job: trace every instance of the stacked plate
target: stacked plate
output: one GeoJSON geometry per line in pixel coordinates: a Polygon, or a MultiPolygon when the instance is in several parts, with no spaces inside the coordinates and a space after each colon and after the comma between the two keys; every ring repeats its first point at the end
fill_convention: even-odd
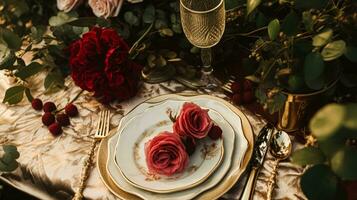
{"type": "Polygon", "coordinates": [[[253,137],[251,129],[245,116],[227,102],[220,99],[206,95],[193,96],[165,95],[147,101],[139,105],[121,119],[117,132],[102,141],[99,149],[98,162],[99,171],[104,182],[112,192],[121,198],[126,199],[140,198],[145,199],[190,199],[194,198],[205,199],[212,199],[217,198],[232,187],[246,167],[251,155],[253,143],[253,137]],[[167,112],[178,113],[185,102],[192,102],[208,110],[209,117],[223,130],[223,137],[218,140],[205,139],[199,142],[194,153],[190,157],[189,163],[184,172],[169,177],[150,173],[147,167],[145,159],[145,143],[163,131],[172,131],[172,123],[167,112]]]}

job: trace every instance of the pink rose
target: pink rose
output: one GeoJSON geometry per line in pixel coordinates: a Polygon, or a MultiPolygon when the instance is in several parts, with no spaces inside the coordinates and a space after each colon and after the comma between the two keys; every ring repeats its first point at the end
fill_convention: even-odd
{"type": "Polygon", "coordinates": [[[81,4],[83,0],[57,0],[57,7],[58,9],[63,11],[65,12],[69,12],[76,7],[81,4]]]}
{"type": "Polygon", "coordinates": [[[145,152],[147,165],[150,172],[153,173],[161,174],[169,176],[178,173],[182,172],[188,164],[189,160],[188,154],[186,153],[185,148],[183,144],[178,136],[172,133],[166,131],[161,133],[145,144],[145,152]]]}
{"type": "Polygon", "coordinates": [[[123,2],[123,0],[89,0],[88,3],[90,7],[91,7],[94,14],[98,17],[102,17],[106,18],[111,17],[115,17],[118,15],[123,2]]]}
{"type": "Polygon", "coordinates": [[[184,103],[184,104],[179,115],[176,120],[176,121],[173,126],[174,133],[178,134],[179,136],[183,138],[190,137],[197,139],[201,139],[207,136],[207,135],[211,128],[213,124],[212,120],[211,119],[208,114],[208,110],[203,109],[201,108],[197,105],[193,103],[184,103]]]}

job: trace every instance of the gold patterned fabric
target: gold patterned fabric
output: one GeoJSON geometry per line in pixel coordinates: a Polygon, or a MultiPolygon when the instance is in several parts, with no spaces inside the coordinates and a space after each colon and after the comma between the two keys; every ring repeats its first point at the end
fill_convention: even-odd
{"type": "MultiPolygon", "coordinates": [[[[11,173],[2,173],[0,178],[15,187],[41,199],[71,199],[79,186],[81,171],[92,141],[96,122],[101,105],[88,92],[84,92],[75,102],[79,111],[79,116],[71,119],[71,125],[63,128],[63,134],[58,137],[52,136],[41,121],[42,112],[33,110],[30,103],[26,100],[17,105],[11,106],[0,104],[0,140],[16,145],[20,154],[18,161],[20,165],[18,169],[11,173]]],[[[187,88],[175,82],[169,82],[162,84],[143,84],[137,96],[125,102],[110,105],[111,113],[111,127],[115,128],[121,118],[131,109],[148,98],[168,93],[181,92],[187,88]]],[[[274,190],[273,199],[306,199],[299,186],[300,177],[304,169],[287,162],[280,162],[277,177],[277,185],[274,190]]],[[[61,109],[80,92],[80,88],[74,85],[69,77],[65,81],[66,89],[52,95],[45,95],[43,86],[43,75],[38,75],[30,80],[33,95],[43,100],[43,102],[52,101],[61,109]]],[[[83,194],[86,199],[118,199],[104,186],[94,162],[83,194]]],[[[258,178],[253,199],[266,199],[267,184],[274,161],[269,153],[258,178]]],[[[266,122],[259,116],[248,111],[243,107],[239,107],[247,115],[256,135],[266,122]]],[[[238,199],[243,188],[245,175],[238,182],[234,188],[221,198],[225,199],[238,199]]],[[[12,85],[12,80],[0,73],[0,99],[4,97],[5,90],[12,85]]],[[[222,94],[214,94],[222,98],[227,98],[222,94]]]]}

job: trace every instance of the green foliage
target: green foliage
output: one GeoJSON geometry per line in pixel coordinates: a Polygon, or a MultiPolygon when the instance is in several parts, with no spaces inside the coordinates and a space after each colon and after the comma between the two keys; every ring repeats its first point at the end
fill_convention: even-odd
{"type": "Polygon", "coordinates": [[[20,155],[15,146],[11,145],[3,145],[2,147],[4,152],[3,156],[0,159],[0,171],[6,172],[10,172],[14,170],[18,167],[18,163],[17,163],[16,159],[18,159],[20,155]]]}
{"type": "Polygon", "coordinates": [[[312,38],[313,40],[312,45],[316,47],[320,47],[326,45],[330,40],[333,34],[333,33],[332,29],[328,28],[330,29],[327,29],[320,33],[316,35],[312,38]]]}
{"type": "Polygon", "coordinates": [[[78,14],[75,12],[71,12],[67,13],[63,12],[58,12],[56,16],[52,16],[49,20],[49,25],[52,26],[60,26],[75,20],[78,18],[78,14]]]}
{"type": "Polygon", "coordinates": [[[291,10],[290,12],[285,18],[282,24],[281,29],[285,34],[289,36],[293,36],[298,32],[299,24],[299,17],[296,13],[295,11],[291,10]]]}
{"type": "Polygon", "coordinates": [[[337,190],[338,179],[337,178],[328,166],[321,164],[314,166],[310,168],[305,172],[301,178],[300,184],[303,191],[307,198],[313,200],[322,200],[320,199],[329,200],[335,199],[335,197],[337,190]]]}
{"type": "Polygon", "coordinates": [[[46,77],[44,81],[44,86],[47,94],[48,93],[52,93],[57,91],[64,87],[64,80],[62,75],[60,71],[56,70],[53,71],[49,72],[46,77]]]}
{"type": "Polygon", "coordinates": [[[247,0],[247,15],[248,15],[258,7],[261,2],[261,0],[247,0]]]}
{"type": "Polygon", "coordinates": [[[27,79],[27,78],[36,74],[43,69],[43,65],[42,65],[37,62],[32,62],[27,66],[20,69],[15,74],[15,75],[23,80],[27,79]]]}
{"type": "Polygon", "coordinates": [[[309,54],[305,57],[304,68],[304,76],[306,85],[310,87],[312,89],[317,90],[321,89],[324,85],[324,80],[322,76],[323,73],[325,68],[323,58],[320,53],[316,52],[314,52],[309,54]]]}
{"type": "Polygon", "coordinates": [[[314,147],[307,147],[293,153],[292,157],[292,161],[297,164],[304,165],[314,165],[303,174],[301,181],[301,187],[305,195],[310,199],[338,199],[337,182],[341,180],[357,180],[357,148],[350,141],[357,138],[357,104],[349,104],[345,105],[333,104],[329,104],[318,111],[313,117],[310,122],[310,128],[314,137],[317,139],[317,145],[314,147]],[[327,165],[322,165],[323,162],[327,165]]]}
{"type": "Polygon", "coordinates": [[[275,40],[277,37],[280,31],[280,24],[278,19],[275,19],[271,21],[268,25],[268,33],[269,37],[271,40],[275,40]]]}
{"type": "Polygon", "coordinates": [[[325,7],[329,0],[307,0],[309,1],[303,0],[296,0],[295,3],[296,8],[301,9],[308,9],[312,8],[317,9],[321,9],[325,7]]]}
{"type": "Polygon", "coordinates": [[[348,46],[347,45],[346,50],[344,55],[352,62],[356,63],[357,61],[357,47],[352,46],[348,46]]]}
{"type": "Polygon", "coordinates": [[[20,85],[18,86],[14,86],[6,90],[5,95],[3,101],[3,103],[9,103],[10,105],[12,104],[16,104],[22,101],[24,92],[26,88],[24,86],[20,85]]]}
{"type": "Polygon", "coordinates": [[[13,50],[17,50],[20,49],[22,42],[20,37],[15,33],[9,30],[4,28],[0,28],[0,42],[4,45],[6,45],[9,49],[13,50]]]}
{"type": "Polygon", "coordinates": [[[329,43],[324,47],[321,53],[322,56],[324,61],[330,61],[338,58],[344,54],[346,49],[346,43],[342,40],[338,40],[329,43]]]}

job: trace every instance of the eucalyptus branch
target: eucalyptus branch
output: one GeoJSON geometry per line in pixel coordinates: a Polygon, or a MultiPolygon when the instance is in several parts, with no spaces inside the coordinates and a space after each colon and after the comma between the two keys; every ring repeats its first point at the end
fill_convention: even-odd
{"type": "Polygon", "coordinates": [[[251,35],[252,34],[259,32],[263,30],[266,30],[267,28],[267,26],[263,26],[265,27],[262,27],[258,29],[254,30],[250,32],[245,33],[241,33],[229,35],[227,36],[242,36],[247,37],[251,35]]]}
{"type": "Polygon", "coordinates": [[[135,49],[139,46],[140,43],[146,36],[151,30],[152,29],[154,24],[152,23],[151,23],[147,30],[143,33],[143,34],[132,46],[129,51],[129,55],[131,55],[135,49]]]}

